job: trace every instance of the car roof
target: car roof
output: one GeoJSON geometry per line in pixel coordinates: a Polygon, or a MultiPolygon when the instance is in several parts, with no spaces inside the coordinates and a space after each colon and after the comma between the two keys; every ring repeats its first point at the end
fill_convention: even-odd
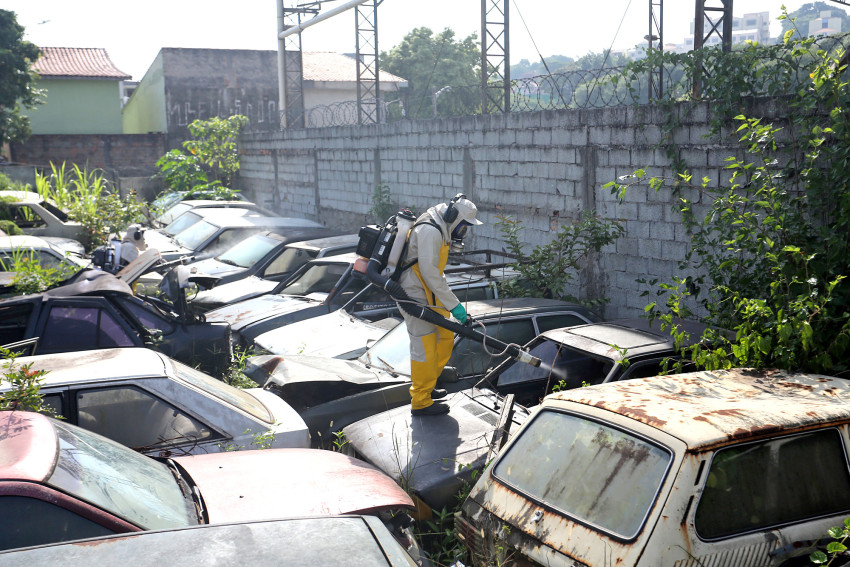
{"type": "Polygon", "coordinates": [[[37,193],[31,191],[11,190],[5,190],[0,192],[0,200],[9,200],[13,202],[39,203],[45,200],[37,193]]]}
{"type": "Polygon", "coordinates": [[[72,283],[51,289],[42,293],[43,296],[63,296],[63,297],[89,294],[107,292],[119,293],[129,295],[133,295],[133,291],[128,284],[110,273],[97,270],[87,270],[72,283]]]}
{"type": "Polygon", "coordinates": [[[850,380],[814,374],[793,374],[776,370],[731,369],[716,371],[705,371],[630,380],[562,391],[547,396],[542,407],[562,407],[568,402],[590,406],[621,415],[663,431],[684,441],[691,451],[701,451],[752,438],[831,424],[846,423],[850,418],[850,380]]]}
{"type": "MultiPolygon", "coordinates": [[[[16,365],[32,364],[32,370],[47,370],[41,381],[42,387],[88,383],[107,380],[117,380],[167,375],[168,369],[163,355],[145,348],[114,348],[38,355],[16,358],[16,365]]],[[[1,392],[9,389],[5,384],[0,387],[1,392]]]]}
{"type": "MultiPolygon", "coordinates": [[[[619,361],[628,356],[634,357],[645,355],[671,353],[674,348],[674,343],[668,329],[663,329],[660,321],[650,321],[646,319],[623,319],[545,331],[542,336],[589,353],[619,361]]],[[[706,326],[700,323],[689,321],[683,321],[677,324],[689,333],[689,339],[680,346],[688,346],[697,342],[706,326]]]]}
{"type": "Polygon", "coordinates": [[[286,247],[293,248],[304,249],[321,251],[323,249],[332,247],[356,245],[360,237],[356,234],[345,234],[347,235],[330,236],[315,239],[289,243],[286,247]]]}
{"type": "Polygon", "coordinates": [[[338,254],[311,259],[307,264],[336,264],[353,265],[358,256],[355,252],[348,252],[346,253],[338,254]]]}
{"type": "Polygon", "coordinates": [[[580,312],[586,315],[590,318],[594,317],[588,309],[578,304],[553,299],[539,298],[497,298],[485,300],[471,301],[464,304],[468,313],[475,317],[482,317],[500,314],[506,316],[525,314],[546,310],[568,310],[580,312]]]}
{"type": "Polygon", "coordinates": [[[57,249],[51,243],[41,237],[29,235],[0,235],[0,248],[7,250],[11,250],[23,248],[40,249],[48,248],[53,249],[57,249]]]}
{"type": "Polygon", "coordinates": [[[218,207],[225,208],[229,207],[242,208],[250,208],[255,207],[259,208],[259,206],[252,202],[243,200],[220,200],[198,199],[186,199],[174,204],[185,204],[189,205],[193,208],[201,208],[218,207]]]}
{"type": "Polygon", "coordinates": [[[261,565],[304,565],[382,567],[415,565],[377,516],[308,517],[229,523],[209,524],[180,528],[117,534],[74,542],[66,542],[2,552],[0,562],[8,566],[60,564],[68,562],[80,565],[119,564],[157,567],[165,564],[188,563],[199,566],[240,564],[261,565]]]}
{"type": "Polygon", "coordinates": [[[234,217],[231,210],[223,209],[209,208],[196,211],[198,214],[202,214],[205,220],[220,227],[257,227],[272,230],[276,228],[288,228],[323,227],[323,225],[307,219],[291,217],[271,217],[259,215],[247,215],[238,217],[234,217]]]}
{"type": "Polygon", "coordinates": [[[0,480],[22,480],[36,482],[43,481],[53,470],[58,441],[54,428],[47,416],[31,412],[17,411],[2,411],[0,415],[0,463],[0,480]]]}

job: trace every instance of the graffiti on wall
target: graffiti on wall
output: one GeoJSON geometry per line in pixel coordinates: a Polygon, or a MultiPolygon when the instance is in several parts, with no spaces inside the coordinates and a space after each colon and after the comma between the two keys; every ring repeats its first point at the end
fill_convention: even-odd
{"type": "Polygon", "coordinates": [[[264,96],[257,93],[234,92],[234,89],[221,89],[211,93],[200,93],[194,92],[170,93],[168,107],[168,130],[173,131],[186,126],[195,120],[207,120],[213,117],[225,118],[237,114],[245,115],[249,120],[248,130],[261,131],[274,130],[279,127],[279,114],[277,110],[276,92],[274,97],[264,96]]]}

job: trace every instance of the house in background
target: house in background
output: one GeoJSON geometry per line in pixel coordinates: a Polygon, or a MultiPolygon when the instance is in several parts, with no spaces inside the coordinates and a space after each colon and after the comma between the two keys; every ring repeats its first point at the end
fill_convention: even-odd
{"type": "MultiPolygon", "coordinates": [[[[124,133],[166,133],[169,148],[179,147],[181,142],[189,137],[187,125],[194,120],[243,114],[250,119],[249,131],[272,131],[280,128],[278,102],[277,51],[186,48],[162,48],[125,106],[123,114],[124,133]]],[[[306,109],[352,101],[357,99],[357,77],[356,60],[343,54],[304,52],[302,56],[304,101],[306,109]]],[[[380,77],[382,90],[395,90],[408,85],[404,79],[382,72],[380,77]]]]}
{"type": "Polygon", "coordinates": [[[24,114],[29,117],[32,133],[36,135],[45,134],[123,134],[122,113],[122,99],[124,95],[124,81],[128,81],[132,76],[116,68],[103,48],[79,48],[41,47],[42,54],[32,67],[40,75],[34,86],[45,91],[45,103],[33,109],[25,109],[24,114]]]}

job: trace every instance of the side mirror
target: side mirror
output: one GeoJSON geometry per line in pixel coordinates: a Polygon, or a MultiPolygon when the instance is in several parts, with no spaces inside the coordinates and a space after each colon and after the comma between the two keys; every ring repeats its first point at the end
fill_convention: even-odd
{"type": "Polygon", "coordinates": [[[447,383],[455,383],[459,381],[459,375],[458,370],[454,367],[450,366],[446,366],[441,373],[438,378],[438,382],[447,383]]]}

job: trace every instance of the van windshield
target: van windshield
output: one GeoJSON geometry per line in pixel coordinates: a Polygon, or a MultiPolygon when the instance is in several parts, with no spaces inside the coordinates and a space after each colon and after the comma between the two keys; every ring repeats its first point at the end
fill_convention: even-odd
{"type": "Polygon", "coordinates": [[[500,457],[493,469],[493,476],[538,503],[543,504],[581,523],[623,539],[633,539],[640,531],[661,487],[672,459],[671,451],[634,434],[582,416],[543,409],[522,430],[516,440],[500,457]]]}

